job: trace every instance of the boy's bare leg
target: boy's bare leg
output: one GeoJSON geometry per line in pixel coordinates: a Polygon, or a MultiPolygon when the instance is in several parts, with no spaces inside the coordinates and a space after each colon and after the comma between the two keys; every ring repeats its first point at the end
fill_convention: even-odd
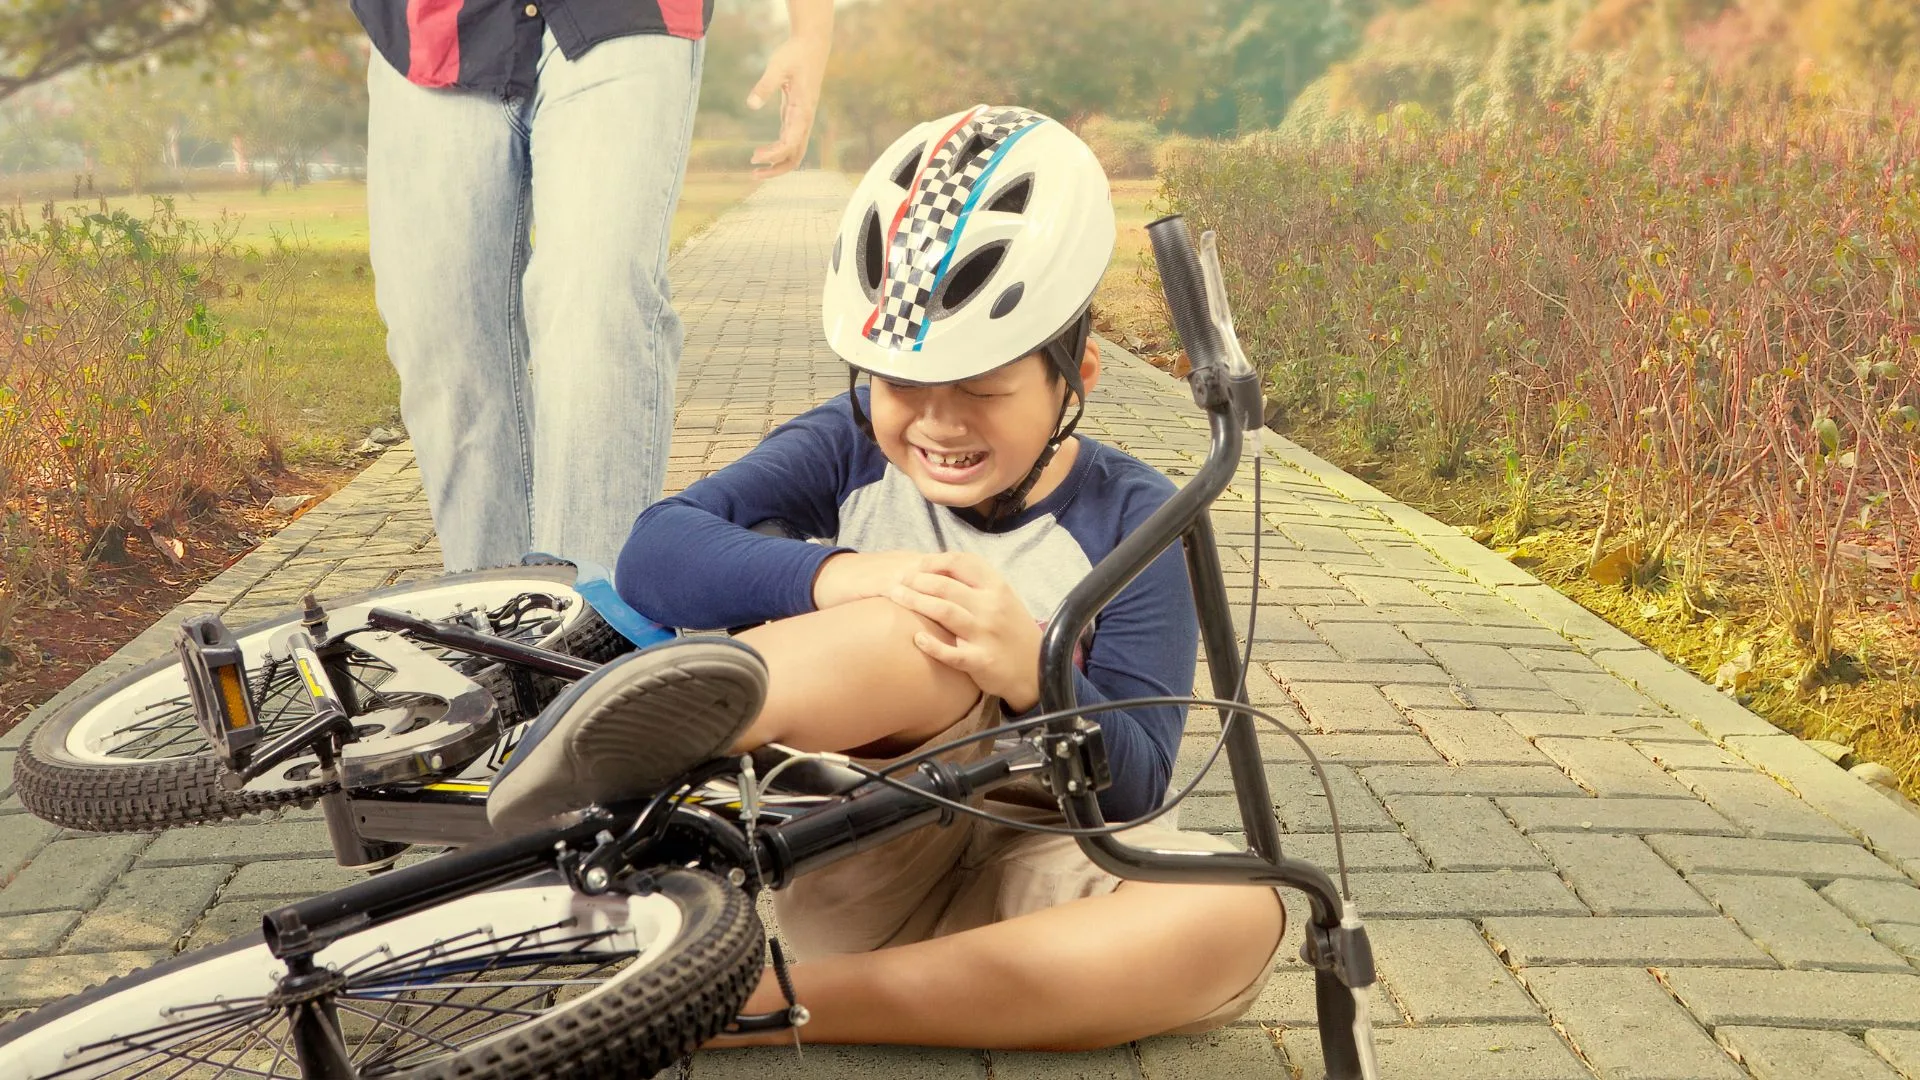
{"type": "MultiPolygon", "coordinates": [[[[1003,1049],[1083,1050],[1115,1045],[1195,1023],[1251,985],[1269,961],[1285,926],[1277,894],[1267,888],[1129,882],[1107,895],[1082,899],[1010,920],[899,947],[819,958],[791,967],[797,998],[812,1013],[801,1038],[812,1043],[898,1044],[1003,1049]]],[[[741,1011],[751,1015],[784,1008],[784,998],[769,972],[741,1011]]],[[[717,1038],[708,1048],[791,1044],[791,1032],[772,1032],[757,1036],[717,1038]]]]}
{"type": "Polygon", "coordinates": [[[811,751],[844,751],[858,748],[872,756],[891,756],[911,749],[960,720],[979,698],[979,690],[968,676],[929,657],[912,643],[914,632],[926,631],[952,641],[942,627],[883,598],[869,598],[770,623],[739,634],[735,639],[752,646],[764,658],[769,672],[767,699],[759,715],[733,749],[737,754],[773,742],[811,751]]]}

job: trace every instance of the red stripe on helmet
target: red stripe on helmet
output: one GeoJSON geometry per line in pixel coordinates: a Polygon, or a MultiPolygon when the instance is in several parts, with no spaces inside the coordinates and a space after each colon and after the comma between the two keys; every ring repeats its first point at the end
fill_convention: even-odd
{"type": "Polygon", "coordinates": [[[664,25],[669,35],[689,39],[699,39],[704,35],[703,10],[704,0],[658,0],[664,25]]]}
{"type": "Polygon", "coordinates": [[[460,66],[460,45],[457,21],[466,0],[408,0],[406,12],[409,34],[409,63],[407,77],[413,83],[427,87],[444,87],[457,83],[460,66]]]}
{"type": "MultiPolygon", "coordinates": [[[[908,194],[897,209],[883,240],[880,280],[883,288],[887,278],[887,260],[890,255],[891,243],[919,184],[938,149],[953,137],[961,128],[975,117],[982,106],[977,106],[965,113],[929,150],[926,157],[908,188],[908,194]]],[[[863,336],[870,336],[884,300],[884,290],[876,299],[875,307],[866,321],[862,331],[863,336]]]]}

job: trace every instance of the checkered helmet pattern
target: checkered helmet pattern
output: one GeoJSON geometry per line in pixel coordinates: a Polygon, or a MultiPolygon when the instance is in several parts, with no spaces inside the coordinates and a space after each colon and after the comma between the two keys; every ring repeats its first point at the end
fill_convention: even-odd
{"type": "Polygon", "coordinates": [[[934,151],[911,190],[908,203],[887,247],[885,270],[869,340],[886,349],[915,349],[931,316],[931,302],[942,272],[947,268],[954,238],[977,186],[1009,139],[1023,130],[1047,121],[1045,116],[1021,107],[979,108],[971,119],[957,127],[934,151]]]}

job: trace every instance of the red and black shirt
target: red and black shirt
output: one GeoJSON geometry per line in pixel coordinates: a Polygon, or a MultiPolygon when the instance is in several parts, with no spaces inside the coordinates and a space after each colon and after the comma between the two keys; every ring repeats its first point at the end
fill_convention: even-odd
{"type": "Polygon", "coordinates": [[[702,38],[711,19],[713,0],[352,0],[352,9],[385,59],[412,82],[425,87],[454,87],[512,95],[532,92],[545,29],[551,29],[565,57],[576,60],[598,42],[631,34],[663,34],[690,39],[702,38]]]}

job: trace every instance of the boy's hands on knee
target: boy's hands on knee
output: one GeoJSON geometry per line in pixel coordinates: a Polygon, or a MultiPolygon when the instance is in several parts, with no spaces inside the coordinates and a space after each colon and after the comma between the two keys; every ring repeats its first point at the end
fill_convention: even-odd
{"type": "Polygon", "coordinates": [[[981,557],[961,552],[919,556],[917,570],[887,593],[896,603],[940,625],[955,639],[950,644],[927,632],[916,633],[914,644],[933,659],[965,673],[986,693],[999,697],[1011,713],[1026,712],[1038,702],[1038,659],[1042,630],[1017,594],[995,570],[981,557]]]}
{"type": "Polygon", "coordinates": [[[813,597],[816,609],[824,609],[864,599],[888,596],[893,588],[910,576],[919,572],[926,555],[921,552],[903,551],[872,552],[842,552],[825,559],[815,577],[813,588],[813,597]]]}

